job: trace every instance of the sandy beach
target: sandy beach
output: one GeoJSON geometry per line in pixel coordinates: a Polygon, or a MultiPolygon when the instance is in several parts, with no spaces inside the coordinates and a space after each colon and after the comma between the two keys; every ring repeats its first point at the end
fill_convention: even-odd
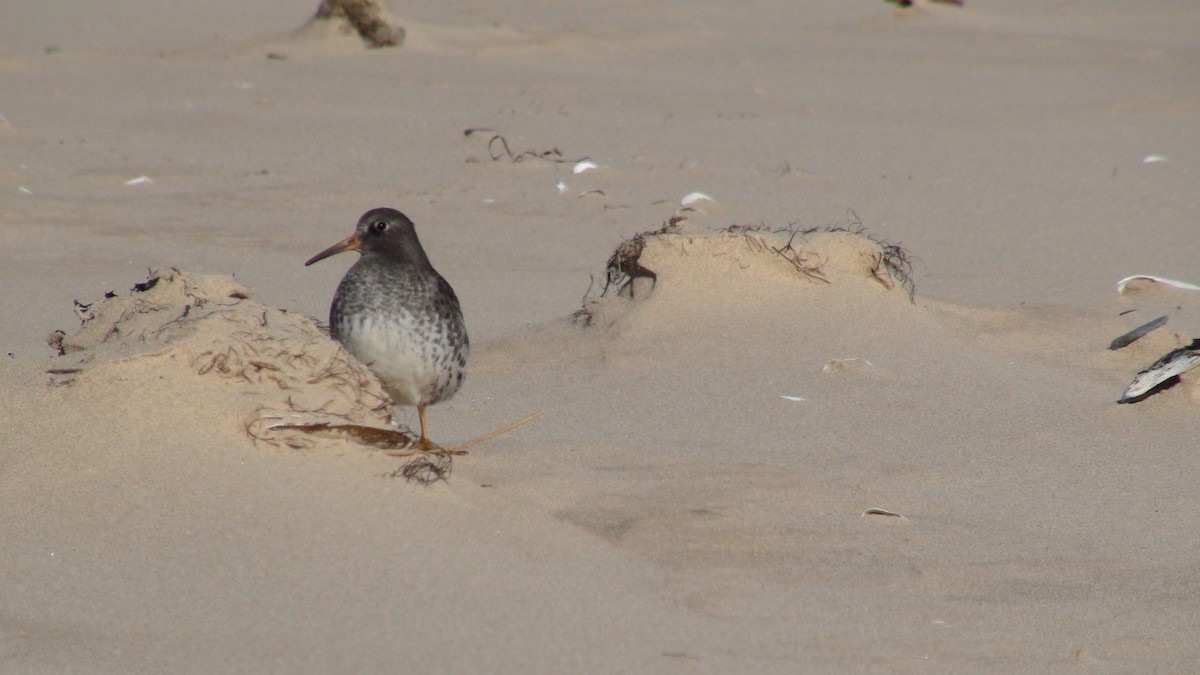
{"type": "MultiPolygon", "coordinates": [[[[1200,336],[1200,291],[1121,279],[1145,274],[1200,285],[1200,8],[1188,2],[969,0],[965,4],[860,2],[664,3],[388,3],[407,33],[402,47],[368,50],[356,35],[307,24],[317,1],[55,4],[19,0],[0,10],[0,550],[0,672],[818,673],[1193,672],[1200,659],[1200,369],[1130,405],[1115,403],[1140,370],[1200,336]],[[301,432],[287,423],[337,420],[382,427],[390,417],[378,381],[322,332],[332,295],[354,254],[303,267],[307,258],[348,235],[362,212],[383,205],[404,211],[461,300],[473,346],[463,391],[428,411],[435,441],[457,445],[541,410],[540,417],[457,456],[446,478],[424,486],[399,475],[406,462],[342,434],[301,432]],[[1116,351],[1112,339],[1164,315],[1167,323],[1116,351]]],[[[397,408],[395,423],[415,427],[415,409],[397,408]]]]}

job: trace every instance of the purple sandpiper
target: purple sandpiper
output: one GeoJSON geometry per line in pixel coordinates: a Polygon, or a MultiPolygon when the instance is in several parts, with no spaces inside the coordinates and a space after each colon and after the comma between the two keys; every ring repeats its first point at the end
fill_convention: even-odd
{"type": "Polygon", "coordinates": [[[402,213],[392,208],[377,208],[362,214],[352,235],[307,260],[307,266],[343,251],[358,251],[362,257],[345,273],[332,302],[329,321],[331,336],[379,377],[394,403],[417,406],[421,435],[415,446],[419,451],[442,454],[450,452],[428,439],[425,415],[426,407],[451,398],[462,386],[469,349],[469,341],[459,301],[450,284],[434,269],[418,239],[413,222],[402,213]]]}

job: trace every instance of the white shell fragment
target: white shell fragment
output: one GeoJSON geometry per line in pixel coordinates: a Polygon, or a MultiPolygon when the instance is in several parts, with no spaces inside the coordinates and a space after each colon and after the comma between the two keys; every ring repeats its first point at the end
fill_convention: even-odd
{"type": "Polygon", "coordinates": [[[568,188],[565,182],[562,178],[559,178],[556,183],[556,188],[560,194],[565,193],[568,189],[568,188]]]}
{"type": "Polygon", "coordinates": [[[1143,164],[1166,162],[1168,161],[1165,156],[1157,155],[1150,155],[1145,157],[1142,161],[1143,164]]]}
{"type": "Polygon", "coordinates": [[[779,395],[778,398],[790,401],[794,401],[798,402],[807,400],[804,397],[788,395],[779,395]]]}
{"type": "Polygon", "coordinates": [[[681,206],[690,206],[702,201],[716,202],[713,198],[701,192],[692,192],[684,197],[680,202],[681,206]]]}
{"type": "Polygon", "coordinates": [[[838,373],[860,371],[868,368],[873,367],[873,363],[867,359],[858,357],[834,359],[825,364],[822,369],[822,373],[838,373]]]}
{"type": "Polygon", "coordinates": [[[32,196],[34,194],[32,190],[24,186],[19,186],[18,189],[21,193],[32,196]]]}
{"type": "Polygon", "coordinates": [[[135,186],[137,185],[153,183],[152,179],[145,175],[144,175],[124,181],[123,186],[135,186]]]}
{"type": "Polygon", "coordinates": [[[1118,403],[1131,403],[1141,400],[1161,384],[1173,377],[1186,373],[1200,364],[1200,340],[1194,340],[1189,345],[1174,350],[1164,356],[1149,367],[1139,373],[1124,392],[1118,403]]]}
{"type": "Polygon", "coordinates": [[[572,174],[579,174],[592,169],[597,169],[599,166],[588,160],[584,160],[575,164],[572,170],[572,174]]]}
{"type": "Polygon", "coordinates": [[[1124,278],[1117,283],[1117,290],[1118,294],[1124,294],[1129,283],[1136,281],[1146,281],[1184,290],[1200,290],[1200,286],[1189,283],[1171,279],[1149,275],[1135,275],[1124,278]]]}

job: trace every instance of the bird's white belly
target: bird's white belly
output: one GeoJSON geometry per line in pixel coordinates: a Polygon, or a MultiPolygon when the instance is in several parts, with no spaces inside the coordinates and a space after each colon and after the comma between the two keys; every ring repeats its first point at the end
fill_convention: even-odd
{"type": "Polygon", "coordinates": [[[343,345],[372,371],[382,382],[396,404],[411,405],[423,404],[438,383],[440,373],[429,345],[418,339],[414,332],[411,317],[406,317],[410,321],[385,321],[376,316],[368,315],[340,335],[343,345]]]}

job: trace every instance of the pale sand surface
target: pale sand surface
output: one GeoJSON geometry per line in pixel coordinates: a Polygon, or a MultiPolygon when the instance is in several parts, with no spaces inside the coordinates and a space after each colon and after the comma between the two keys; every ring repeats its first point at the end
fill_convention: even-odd
{"type": "Polygon", "coordinates": [[[0,512],[0,672],[1191,672],[1200,658],[1200,377],[1132,405],[1113,404],[1137,370],[1200,333],[1200,294],[1153,289],[1117,296],[1116,280],[1140,272],[1200,283],[1200,10],[1192,3],[976,1],[902,11],[882,2],[640,3],[410,3],[392,8],[409,31],[403,49],[367,52],[353,38],[296,29],[316,1],[166,3],[126,0],[101,3],[6,2],[0,22],[0,512]],[[246,434],[263,410],[321,407],[377,421],[361,404],[375,385],[344,362],[332,382],[304,370],[333,364],[337,350],[314,330],[351,255],[304,269],[303,260],[346,235],[362,211],[386,204],[411,215],[431,258],[460,294],[475,347],[464,391],[429,413],[435,439],[456,444],[542,408],[544,416],[457,459],[449,480],[425,488],[390,476],[404,462],[343,440],[317,438],[299,448],[246,434]],[[771,252],[713,230],[734,224],[805,228],[858,224],[915,256],[916,301],[869,273],[870,242],[843,235],[797,238],[829,283],[803,276],[771,252]],[[709,194],[679,234],[650,241],[641,262],[659,276],[648,298],[599,302],[590,328],[567,322],[621,240],[663,224],[691,191],[709,194]],[[496,129],[514,152],[551,150],[601,166],[577,176],[566,163],[490,161],[486,134],[463,136],[472,126],[496,129]],[[131,312],[130,285],[171,266],[186,271],[131,312]],[[1115,336],[1165,313],[1169,325],[1116,353],[1105,349],[1115,336]],[[98,302],[109,289],[118,293],[81,332],[71,301],[98,302]],[[63,328],[80,350],[55,358],[44,336],[63,328]],[[237,354],[236,367],[203,368],[221,349],[237,354]],[[256,363],[245,345],[273,345],[272,360],[256,363]],[[905,516],[861,515],[876,507],[905,516]]]}

